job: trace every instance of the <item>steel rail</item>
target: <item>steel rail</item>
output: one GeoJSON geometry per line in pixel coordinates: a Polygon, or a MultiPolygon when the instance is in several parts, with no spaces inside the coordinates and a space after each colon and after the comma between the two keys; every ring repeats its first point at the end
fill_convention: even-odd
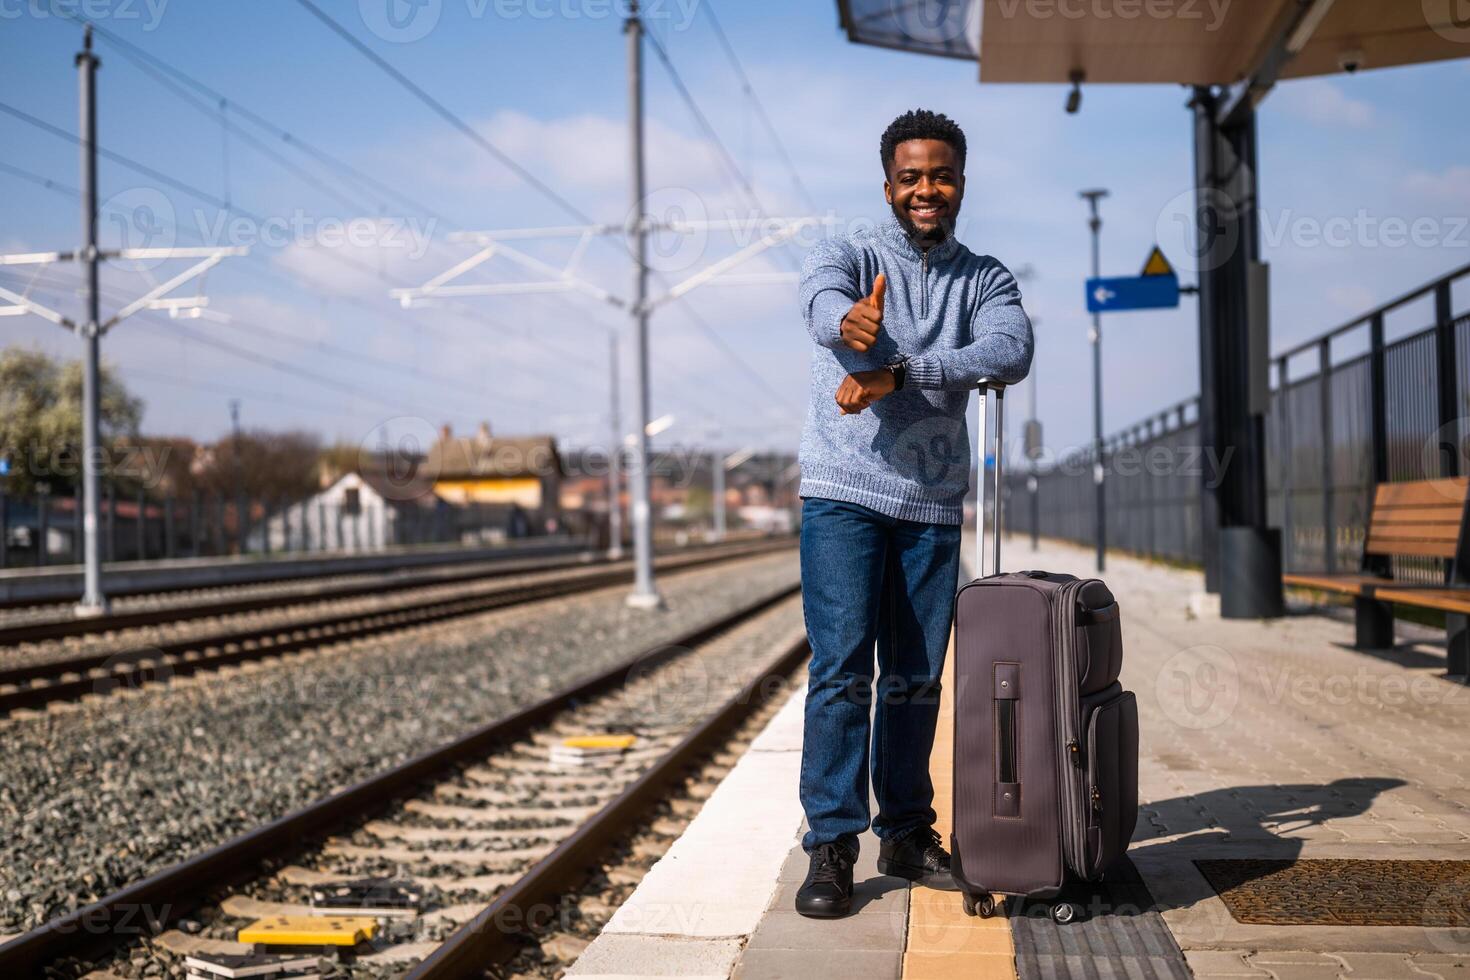
{"type": "Polygon", "coordinates": [[[485,910],[450,936],[438,949],[407,974],[407,980],[455,980],[481,977],[489,967],[505,962],[522,948],[516,938],[527,924],[535,922],[535,914],[580,880],[599,854],[624,836],[650,808],[666,797],[668,786],[681,776],[687,764],[721,742],[736,725],[772,696],[770,679],[791,673],[810,649],[804,637],[791,646],[642,775],[514,883],[506,888],[485,910]]]}
{"type": "MultiPolygon", "coordinates": [[[[626,567],[504,588],[472,596],[443,597],[400,604],[385,609],[333,614],[287,623],[244,628],[160,643],[135,649],[88,655],[0,670],[0,684],[18,685],[0,693],[0,716],[19,709],[39,707],[55,701],[70,700],[91,693],[100,694],[250,661],[276,657],[323,645],[382,634],[629,581],[633,573],[626,567]],[[103,669],[106,674],[88,676],[103,669]]],[[[671,557],[663,562],[665,569],[681,571],[790,548],[790,541],[777,546],[762,545],[671,557]]]]}
{"type": "MultiPolygon", "coordinates": [[[[347,574],[378,576],[373,581],[310,587],[310,579],[285,580],[308,586],[300,591],[275,593],[106,614],[95,618],[68,617],[24,622],[0,627],[0,647],[222,616],[293,605],[353,598],[375,594],[387,587],[398,589],[445,585],[546,571],[592,567],[616,563],[602,556],[592,557],[586,551],[542,556],[491,559],[347,574]],[[467,566],[465,570],[452,570],[456,564],[467,566]]],[[[726,545],[704,546],[666,553],[672,555],[738,548],[743,542],[726,545]]],[[[0,683],[15,683],[1,672],[0,683]]]]}
{"type": "MultiPolygon", "coordinates": [[[[295,552],[261,556],[260,568],[250,568],[227,581],[109,588],[109,598],[176,594],[214,588],[218,589],[257,585],[272,582],[305,582],[330,577],[371,574],[391,574],[398,571],[443,568],[466,563],[546,558],[586,553],[589,549],[581,542],[560,542],[547,545],[501,546],[509,553],[502,555],[490,554],[487,547],[472,556],[447,548],[436,550],[417,550],[408,547],[397,551],[352,553],[295,552]],[[302,569],[337,562],[344,567],[307,571],[302,569]]],[[[0,610],[53,607],[59,610],[71,608],[81,591],[62,597],[0,597],[0,610]]],[[[147,567],[152,561],[104,563],[104,572],[115,573],[147,567]]],[[[66,573],[76,565],[47,565],[25,570],[12,567],[0,571],[29,571],[43,574],[66,573]]]]}
{"type": "MultiPolygon", "coordinates": [[[[251,875],[265,859],[289,857],[313,840],[380,811],[462,762],[483,757],[493,746],[516,740],[570,706],[614,689],[679,655],[684,648],[697,646],[800,592],[795,584],[690,631],[671,642],[654,646],[610,669],[365,780],[126,887],[84,907],[57,918],[0,945],[0,976],[32,976],[56,957],[81,957],[155,933],[192,911],[217,892],[251,875]]],[[[635,791],[647,794],[646,775],[621,795],[619,801],[635,791]]],[[[672,750],[688,756],[688,737],[672,750]]],[[[728,702],[718,717],[726,717],[733,708],[728,702]]],[[[604,813],[618,805],[617,799],[604,808],[604,813]]]]}
{"type": "Polygon", "coordinates": [[[283,592],[206,602],[110,613],[94,618],[64,618],[41,620],[0,627],[0,647],[229,615],[287,606],[353,598],[380,593],[387,587],[398,589],[450,584],[567,568],[590,567],[606,562],[606,558],[586,560],[573,558],[569,560],[509,560],[502,562],[487,562],[476,570],[436,574],[432,572],[414,574],[384,573],[373,581],[341,586],[325,586],[294,592],[283,592]]]}

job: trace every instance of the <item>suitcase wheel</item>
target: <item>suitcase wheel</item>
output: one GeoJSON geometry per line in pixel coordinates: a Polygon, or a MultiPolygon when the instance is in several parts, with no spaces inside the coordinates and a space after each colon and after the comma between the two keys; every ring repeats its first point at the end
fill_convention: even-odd
{"type": "Polygon", "coordinates": [[[1064,925],[1070,923],[1075,918],[1075,909],[1069,902],[1058,902],[1052,906],[1051,911],[1052,916],[1055,922],[1064,925]]]}
{"type": "Polygon", "coordinates": [[[990,918],[995,912],[996,904],[993,896],[988,893],[981,893],[975,896],[965,892],[962,898],[965,914],[973,916],[977,915],[982,918],[990,918]]]}

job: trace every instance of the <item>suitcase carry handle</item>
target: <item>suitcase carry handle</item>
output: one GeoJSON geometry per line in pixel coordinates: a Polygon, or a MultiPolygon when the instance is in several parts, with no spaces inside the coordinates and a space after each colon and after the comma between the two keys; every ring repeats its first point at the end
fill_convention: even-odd
{"type": "Polygon", "coordinates": [[[978,382],[978,444],[980,458],[977,468],[977,546],[976,563],[977,577],[986,577],[984,540],[985,534],[985,455],[988,392],[993,391],[995,395],[994,472],[994,512],[992,552],[993,558],[991,573],[1000,573],[1001,525],[1001,499],[1003,420],[1003,400],[1006,384],[989,378],[981,378],[978,382]]]}

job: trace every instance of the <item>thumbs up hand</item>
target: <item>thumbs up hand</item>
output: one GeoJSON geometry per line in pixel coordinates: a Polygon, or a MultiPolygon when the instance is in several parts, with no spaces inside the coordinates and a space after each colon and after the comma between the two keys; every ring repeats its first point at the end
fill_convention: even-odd
{"type": "Polygon", "coordinates": [[[880,272],[875,278],[871,294],[855,303],[844,317],[840,327],[841,340],[850,348],[859,352],[865,352],[870,349],[882,327],[884,296],[886,288],[886,276],[880,272]]]}

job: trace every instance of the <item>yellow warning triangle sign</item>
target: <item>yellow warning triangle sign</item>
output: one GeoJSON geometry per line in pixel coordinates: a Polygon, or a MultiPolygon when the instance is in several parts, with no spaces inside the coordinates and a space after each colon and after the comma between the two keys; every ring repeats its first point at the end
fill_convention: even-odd
{"type": "Polygon", "coordinates": [[[1155,245],[1148,257],[1140,274],[1142,276],[1157,276],[1174,274],[1174,270],[1157,245],[1155,245]]]}

